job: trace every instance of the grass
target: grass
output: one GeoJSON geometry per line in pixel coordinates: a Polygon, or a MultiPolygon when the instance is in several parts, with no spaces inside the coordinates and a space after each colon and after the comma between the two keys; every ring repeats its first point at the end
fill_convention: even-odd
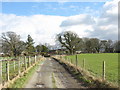
{"type": "MultiPolygon", "coordinates": [[[[9,61],[9,70],[10,80],[13,78],[18,75],[18,67],[19,69],[18,61],[14,61],[9,61]],[[14,67],[14,62],[15,62],[15,70],[14,67]]],[[[2,78],[3,82],[7,81],[6,78],[6,65],[7,61],[3,61],[2,64],[2,78]]],[[[21,66],[20,70],[23,71],[25,70],[25,67],[23,63],[24,62],[24,58],[22,57],[20,58],[21,66]]],[[[0,57],[1,60],[8,60],[13,59],[13,57],[0,57]]]]}
{"type": "Polygon", "coordinates": [[[57,88],[56,83],[54,76],[54,73],[52,73],[52,80],[53,88],[57,88]]]}
{"type": "MultiPolygon", "coordinates": [[[[18,75],[18,71],[19,67],[18,60],[15,61],[10,61],[9,62],[9,73],[10,77],[9,75],[10,79],[11,80],[16,76],[18,75]],[[14,63],[15,62],[15,70],[14,67],[14,63]]],[[[4,83],[7,81],[6,74],[7,76],[6,71],[6,65],[7,61],[3,61],[2,64],[2,82],[4,83]]],[[[20,60],[21,66],[20,70],[21,72],[25,70],[24,57],[20,57],[19,60],[20,60]]],[[[0,60],[9,60],[15,58],[13,57],[0,57],[0,60]]],[[[30,59],[32,64],[34,61],[34,57],[31,57],[30,59]]],[[[29,66],[28,62],[28,58],[26,58],[26,63],[27,61],[26,65],[27,63],[27,69],[29,67],[28,64],[29,66]]]]}
{"type": "MultiPolygon", "coordinates": [[[[9,88],[24,88],[24,87],[33,74],[37,69],[39,66],[40,65],[36,65],[28,71],[25,75],[18,79],[12,84],[11,84],[9,88]]],[[[39,64],[43,62],[41,61],[40,61],[39,64]]]]}
{"type": "MultiPolygon", "coordinates": [[[[118,84],[118,53],[100,53],[98,54],[79,54],[78,57],[78,66],[83,68],[83,61],[85,58],[85,69],[88,71],[94,76],[100,78],[98,77],[102,77],[102,64],[104,60],[106,64],[106,80],[110,81],[108,82],[113,82],[114,84],[118,84]]],[[[76,64],[75,63],[75,55],[70,55],[72,56],[67,56],[65,57],[69,58],[69,62],[72,58],[72,63],[76,64]]]]}

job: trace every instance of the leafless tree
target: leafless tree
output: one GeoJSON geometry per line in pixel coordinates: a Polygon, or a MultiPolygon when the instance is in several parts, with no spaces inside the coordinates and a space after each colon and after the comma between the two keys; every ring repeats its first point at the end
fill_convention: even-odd
{"type": "Polygon", "coordinates": [[[61,46],[66,48],[69,52],[70,54],[74,54],[75,52],[76,51],[80,49],[82,47],[80,47],[83,42],[82,43],[82,38],[81,40],[77,34],[70,31],[65,31],[67,32],[63,32],[57,35],[57,39],[61,45],[61,46]]]}
{"type": "Polygon", "coordinates": [[[7,33],[2,33],[1,40],[2,38],[2,51],[5,53],[9,53],[10,55],[14,55],[16,58],[16,56],[21,54],[21,53],[24,49],[24,42],[20,40],[20,36],[18,35],[14,32],[5,32],[7,33]]]}

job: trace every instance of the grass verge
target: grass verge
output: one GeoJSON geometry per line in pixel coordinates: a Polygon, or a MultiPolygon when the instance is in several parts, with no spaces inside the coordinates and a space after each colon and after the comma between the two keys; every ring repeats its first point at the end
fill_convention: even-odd
{"type": "Polygon", "coordinates": [[[54,76],[54,73],[52,73],[52,80],[53,88],[57,88],[56,83],[54,76]]]}
{"type": "MultiPolygon", "coordinates": [[[[102,79],[103,67],[103,61],[105,61],[105,73],[106,77],[105,75],[106,80],[110,82],[115,84],[116,86],[118,83],[118,53],[97,53],[93,54],[79,54],[77,55],[78,59],[78,67],[83,68],[85,68],[85,70],[91,72],[89,73],[95,77],[99,78],[101,77],[102,79]]],[[[69,60],[70,63],[70,60],[71,60],[73,64],[76,64],[76,56],[74,55],[69,55],[71,56],[67,56],[65,57],[71,59],[69,60]]]]}
{"type": "Polygon", "coordinates": [[[70,64],[62,60],[56,58],[52,58],[54,59],[60,63],[74,78],[80,82],[82,82],[83,85],[90,88],[115,88],[115,90],[117,89],[118,90],[118,86],[114,86],[113,84],[106,81],[104,81],[100,79],[96,78],[89,74],[89,72],[87,72],[81,69],[76,67],[76,66],[70,64]]]}
{"type": "Polygon", "coordinates": [[[42,63],[42,61],[41,61],[36,65],[34,66],[26,73],[21,77],[14,82],[14,83],[9,86],[9,88],[24,88],[24,87],[30,78],[37,69],[38,69],[39,65],[38,64],[42,63]]]}

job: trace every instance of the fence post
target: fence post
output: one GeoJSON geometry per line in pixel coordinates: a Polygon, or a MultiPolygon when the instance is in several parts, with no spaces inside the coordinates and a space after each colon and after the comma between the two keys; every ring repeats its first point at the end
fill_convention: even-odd
{"type": "Polygon", "coordinates": [[[30,60],[31,63],[29,64],[32,65],[33,63],[33,57],[31,57],[30,60]]]}
{"type": "Polygon", "coordinates": [[[0,62],[0,90],[2,87],[2,59],[0,62]]]}
{"type": "Polygon", "coordinates": [[[36,62],[36,54],[35,56],[35,64],[36,62]]]}
{"type": "Polygon", "coordinates": [[[66,57],[66,61],[68,62],[68,57],[66,57]]]}
{"type": "Polygon", "coordinates": [[[28,67],[30,67],[30,56],[28,56],[28,67]]]}
{"type": "Polygon", "coordinates": [[[23,63],[22,62],[22,57],[20,57],[20,67],[22,68],[23,63]]]}
{"type": "Polygon", "coordinates": [[[67,58],[67,56],[65,56],[65,61],[67,58]]]}
{"type": "Polygon", "coordinates": [[[103,80],[105,80],[105,61],[103,61],[103,74],[102,77],[103,75],[103,80]]]}
{"type": "Polygon", "coordinates": [[[83,59],[83,67],[85,70],[85,59],[83,59]]]}
{"type": "Polygon", "coordinates": [[[25,70],[27,69],[27,65],[26,56],[24,56],[24,60],[25,70]]]}
{"type": "Polygon", "coordinates": [[[62,59],[62,55],[60,55],[60,59],[62,59]]]}
{"type": "Polygon", "coordinates": [[[71,65],[72,63],[72,58],[71,60],[71,65]]]}
{"type": "Polygon", "coordinates": [[[7,81],[11,80],[9,78],[9,59],[6,64],[6,77],[7,81]]]}
{"type": "Polygon", "coordinates": [[[68,63],[70,63],[70,58],[68,56],[68,63]]]}
{"type": "Polygon", "coordinates": [[[21,71],[20,59],[18,57],[18,75],[20,75],[21,71]]]}
{"type": "Polygon", "coordinates": [[[77,53],[76,56],[76,67],[78,63],[77,53]]]}
{"type": "Polygon", "coordinates": [[[67,61],[69,64],[69,58],[67,56],[67,61]]]}
{"type": "Polygon", "coordinates": [[[15,70],[15,65],[16,67],[15,63],[15,59],[13,62],[14,62],[14,72],[15,70]]]}
{"type": "Polygon", "coordinates": [[[31,60],[32,62],[30,55],[29,58],[29,63],[31,67],[31,62],[32,64],[31,60]]]}

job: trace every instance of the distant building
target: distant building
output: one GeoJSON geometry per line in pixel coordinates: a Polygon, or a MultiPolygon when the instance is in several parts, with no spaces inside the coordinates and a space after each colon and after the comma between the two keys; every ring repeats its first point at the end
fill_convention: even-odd
{"type": "Polygon", "coordinates": [[[49,50],[49,54],[65,54],[66,53],[66,49],[58,49],[54,50],[49,50]]]}
{"type": "Polygon", "coordinates": [[[76,54],[79,54],[83,51],[76,51],[76,54]]]}

